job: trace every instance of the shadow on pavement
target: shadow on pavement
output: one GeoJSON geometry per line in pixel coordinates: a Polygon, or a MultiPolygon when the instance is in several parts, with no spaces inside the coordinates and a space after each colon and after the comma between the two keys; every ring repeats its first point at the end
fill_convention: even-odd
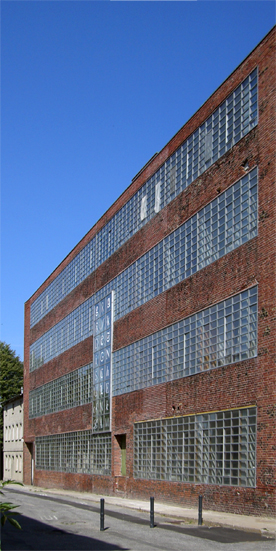
{"type": "Polygon", "coordinates": [[[56,551],[60,550],[73,551],[128,551],[128,549],[117,545],[104,542],[97,539],[71,533],[55,527],[27,517],[23,515],[18,515],[17,519],[23,530],[18,530],[7,523],[3,529],[1,535],[3,551],[24,551],[28,550],[37,551],[56,551]]]}
{"type": "MultiPolygon", "coordinates": [[[[156,518],[155,529],[169,530],[177,533],[194,537],[213,541],[219,543],[228,543],[256,542],[260,541],[274,540],[274,538],[268,537],[258,532],[250,532],[230,527],[214,526],[197,526],[196,524],[188,525],[184,521],[162,520],[157,513],[156,518]]],[[[11,550],[23,551],[30,549],[34,551],[47,550],[55,551],[61,549],[71,551],[76,549],[93,551],[96,550],[118,550],[126,548],[113,546],[95,539],[66,533],[61,530],[56,529],[56,535],[55,546],[60,539],[62,534],[68,538],[76,538],[84,541],[84,547],[78,546],[69,547],[65,546],[55,547],[51,546],[47,547],[4,547],[2,551],[13,551],[11,550]]],[[[138,512],[134,511],[130,512],[123,509],[116,511],[112,510],[107,506],[105,510],[105,518],[108,517],[145,526],[149,526],[149,518],[141,517],[138,512]]],[[[84,504],[72,501],[68,499],[54,496],[37,495],[32,496],[45,500],[53,501],[57,503],[68,505],[78,509],[88,510],[92,512],[99,513],[99,505],[84,504]]],[[[30,522],[36,523],[47,528],[49,533],[54,528],[37,521],[25,518],[30,522]]],[[[13,489],[9,489],[10,492],[30,494],[13,489]]]]}
{"type": "MultiPolygon", "coordinates": [[[[174,526],[173,531],[195,537],[209,540],[214,541],[220,543],[226,543],[230,544],[234,543],[249,542],[266,541],[269,539],[273,540],[273,538],[268,538],[263,536],[259,533],[255,532],[248,532],[232,528],[222,527],[194,526],[184,526],[178,527],[174,526]]],[[[160,528],[168,530],[172,530],[171,526],[160,524],[159,527],[160,528]]]]}

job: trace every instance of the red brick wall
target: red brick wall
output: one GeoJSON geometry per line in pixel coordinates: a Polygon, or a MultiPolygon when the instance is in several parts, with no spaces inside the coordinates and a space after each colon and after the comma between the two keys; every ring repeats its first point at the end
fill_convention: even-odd
{"type": "Polygon", "coordinates": [[[105,476],[105,477],[94,475],[93,478],[88,475],[73,473],[69,473],[42,471],[36,471],[35,473],[34,484],[38,486],[52,488],[56,488],[69,489],[77,491],[84,491],[104,495],[112,493],[113,485],[112,477],[105,476]]]}
{"type": "Polygon", "coordinates": [[[43,436],[60,433],[84,430],[88,430],[92,428],[92,407],[91,403],[83,406],[78,406],[71,409],[58,412],[59,414],[53,413],[29,420],[29,428],[32,434],[43,436]]]}
{"type": "Polygon", "coordinates": [[[43,365],[29,374],[29,389],[32,390],[37,387],[68,373],[93,361],[93,337],[88,337],[88,338],[72,347],[47,363],[47,369],[43,365]]]}
{"type": "Polygon", "coordinates": [[[113,348],[116,350],[165,327],[213,304],[221,301],[257,283],[256,275],[257,257],[257,237],[250,241],[176,285],[123,317],[114,324],[113,348]]]}
{"type": "MultiPolygon", "coordinates": [[[[91,404],[32,420],[28,419],[28,391],[92,361],[92,337],[77,345],[32,373],[28,373],[30,345],[80,304],[210,201],[244,175],[243,163],[247,158],[250,170],[258,165],[259,183],[259,217],[258,236],[114,323],[114,346],[115,350],[254,285],[258,284],[258,357],[179,380],[114,398],[113,403],[112,447],[114,452],[112,477],[104,477],[35,471],[35,484],[107,493],[122,491],[128,495],[148,497],[154,494],[159,500],[196,505],[199,493],[204,494],[204,506],[228,511],[270,515],[276,510],[273,492],[275,478],[275,365],[276,353],[275,324],[276,318],[275,177],[275,27],[264,40],[206,102],[122,195],[30,299],[25,306],[25,352],[24,385],[25,441],[30,442],[38,435],[91,428],[91,404]],[[259,121],[256,127],[158,214],[30,330],[30,305],[93,236],[179,146],[257,65],[259,73],[259,121]],[[257,405],[257,488],[237,488],[138,480],[133,479],[133,425],[135,421],[240,407],[257,405]],[[120,450],[114,434],[127,434],[127,476],[123,483],[119,476],[120,450]]],[[[30,455],[26,445],[24,473],[26,483],[30,477],[30,455]]]]}

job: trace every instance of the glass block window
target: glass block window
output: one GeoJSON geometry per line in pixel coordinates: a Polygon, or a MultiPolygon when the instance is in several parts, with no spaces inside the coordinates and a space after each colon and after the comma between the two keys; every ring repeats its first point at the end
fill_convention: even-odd
{"type": "Polygon", "coordinates": [[[33,418],[63,410],[86,404],[92,402],[93,368],[93,364],[91,363],[37,388],[29,392],[29,418],[33,418]]]}
{"type": "Polygon", "coordinates": [[[191,375],[256,356],[257,352],[257,288],[256,286],[193,315],[113,353],[113,395],[118,395],[191,375]]]}
{"type": "Polygon", "coordinates": [[[103,262],[110,256],[158,212],[180,193],[194,180],[252,129],[257,123],[257,90],[257,67],[213,113],[165,162],[156,172],[112,218],[42,293],[31,306],[31,328],[41,319],[103,262]]]}
{"type": "Polygon", "coordinates": [[[35,342],[30,346],[30,372],[79,342],[92,335],[93,327],[93,305],[100,301],[113,290],[115,292],[114,321],[120,318],[159,294],[168,289],[257,235],[257,204],[258,200],[257,179],[257,167],[247,174],[164,239],[141,257],[35,342]]]}
{"type": "Polygon", "coordinates": [[[41,470],[61,471],[63,472],[107,475],[111,475],[111,437],[110,433],[93,436],[91,430],[87,431],[81,431],[68,433],[56,434],[48,436],[37,437],[35,443],[35,456],[36,469],[41,470]]]}
{"type": "Polygon", "coordinates": [[[164,480],[189,483],[255,487],[256,481],[256,407],[249,407],[240,409],[215,412],[136,423],[134,427],[134,477],[142,479],[164,480]]]}
{"type": "Polygon", "coordinates": [[[30,373],[60,354],[93,334],[93,302],[92,298],[83,303],[36,341],[30,348],[30,373]]]}

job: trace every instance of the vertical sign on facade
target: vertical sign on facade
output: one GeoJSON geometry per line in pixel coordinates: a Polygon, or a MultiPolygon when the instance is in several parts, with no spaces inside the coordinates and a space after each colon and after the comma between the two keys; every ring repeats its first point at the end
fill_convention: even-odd
{"type": "Polygon", "coordinates": [[[95,305],[94,310],[94,330],[93,353],[93,432],[103,432],[110,431],[111,409],[111,368],[113,325],[113,297],[111,293],[95,305]]]}

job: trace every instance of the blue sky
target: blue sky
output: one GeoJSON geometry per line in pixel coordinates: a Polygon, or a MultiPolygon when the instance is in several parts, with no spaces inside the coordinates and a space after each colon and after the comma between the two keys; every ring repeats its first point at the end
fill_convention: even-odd
{"type": "Polygon", "coordinates": [[[24,303],[131,182],[133,177],[156,151],[160,150],[260,41],[275,23],[275,3],[268,1],[100,2],[86,1],[1,1],[2,28],[2,110],[1,247],[1,338],[9,344],[23,360],[24,303]]]}

